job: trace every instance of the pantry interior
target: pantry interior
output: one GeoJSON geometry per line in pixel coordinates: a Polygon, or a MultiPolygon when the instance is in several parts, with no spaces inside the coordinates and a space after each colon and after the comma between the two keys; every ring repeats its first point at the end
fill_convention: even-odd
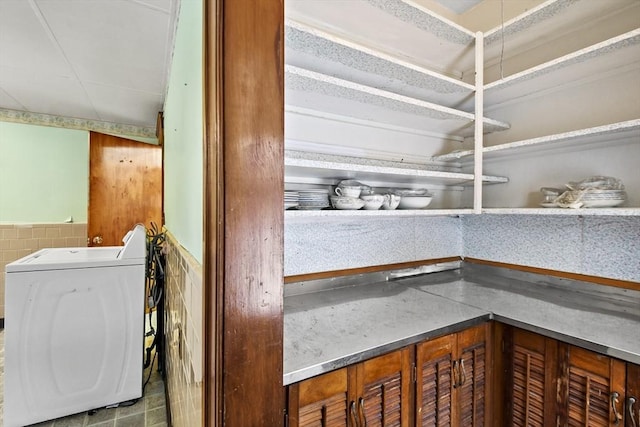
{"type": "MultiPolygon", "coordinates": [[[[426,188],[435,196],[429,208],[418,210],[286,210],[284,214],[284,283],[308,283],[317,278],[333,279],[374,269],[455,257],[493,262],[508,268],[531,268],[554,275],[576,274],[603,283],[610,279],[625,281],[637,290],[640,246],[636,243],[640,237],[637,160],[640,154],[640,29],[640,4],[634,1],[606,2],[555,1],[535,2],[482,2],[461,15],[448,10],[444,1],[360,1],[327,3],[291,0],[285,4],[285,189],[333,188],[344,179],[354,179],[375,188],[426,188]],[[622,206],[598,208],[570,208],[542,205],[541,187],[565,188],[566,184],[597,176],[617,177],[624,183],[628,199],[622,206]]],[[[309,386],[302,383],[294,385],[295,394],[309,386]]]]}
{"type": "Polygon", "coordinates": [[[458,249],[432,243],[433,250],[412,254],[413,260],[460,255],[635,281],[637,265],[620,266],[614,250],[603,260],[599,242],[577,241],[575,235],[587,236],[603,224],[617,223],[635,236],[640,203],[640,177],[634,165],[640,153],[640,71],[640,3],[633,1],[595,2],[566,1],[506,2],[483,2],[459,15],[435,1],[405,2],[335,2],[329,7],[321,2],[290,0],[285,6],[285,189],[334,187],[343,179],[355,179],[373,187],[427,188],[435,197],[427,209],[404,211],[285,210],[285,238],[285,276],[405,261],[406,254],[385,262],[357,255],[375,240],[382,250],[391,238],[370,239],[363,237],[388,223],[414,246],[425,245],[402,232],[400,222],[411,228],[448,229],[430,240],[457,240],[458,249]],[[541,187],[565,188],[565,184],[595,176],[615,176],[626,186],[627,201],[620,207],[575,209],[542,207],[541,187]],[[500,245],[513,246],[513,240],[531,240],[527,252],[501,251],[500,245]],[[327,246],[338,252],[324,263],[313,255],[327,246]],[[344,231],[359,226],[357,239],[344,231]],[[599,252],[597,267],[591,254],[599,252]],[[493,243],[481,239],[490,233],[493,243]],[[321,244],[315,236],[325,236],[321,244]]]}

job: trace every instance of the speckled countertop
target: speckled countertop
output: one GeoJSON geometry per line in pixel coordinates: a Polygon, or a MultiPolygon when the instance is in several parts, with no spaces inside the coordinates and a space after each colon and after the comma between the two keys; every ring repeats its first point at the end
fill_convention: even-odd
{"type": "Polygon", "coordinates": [[[470,326],[492,319],[535,332],[640,365],[640,292],[530,274],[486,267],[465,265],[464,269],[430,274],[392,281],[382,281],[354,286],[339,287],[305,294],[286,296],[284,302],[284,385],[290,384],[433,337],[465,329],[470,326]]]}

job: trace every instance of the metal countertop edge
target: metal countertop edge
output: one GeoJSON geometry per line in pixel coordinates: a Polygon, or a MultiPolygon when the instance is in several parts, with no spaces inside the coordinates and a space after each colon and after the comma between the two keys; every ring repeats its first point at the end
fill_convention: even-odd
{"type": "Polygon", "coordinates": [[[574,345],[602,354],[606,355],[628,362],[640,365],[640,354],[614,348],[591,341],[586,340],[554,330],[544,328],[497,314],[491,312],[491,318],[496,321],[525,330],[532,332],[570,344],[574,345]]]}
{"type": "Polygon", "coordinates": [[[585,340],[553,330],[544,328],[490,312],[486,314],[469,320],[448,325],[444,327],[428,331],[397,341],[379,346],[369,350],[349,355],[327,362],[309,366],[305,368],[283,374],[283,385],[286,386],[366,360],[379,356],[422,341],[460,331],[487,321],[493,320],[554,339],[628,362],[640,365],[640,355],[626,351],[613,348],[590,341],[585,340]]]}
{"type": "Polygon", "coordinates": [[[326,362],[309,366],[301,369],[283,374],[283,385],[286,386],[326,373],[360,362],[385,354],[422,341],[453,333],[459,332],[473,326],[481,324],[492,319],[492,313],[488,312],[486,314],[470,319],[455,323],[439,328],[427,331],[413,336],[389,343],[383,344],[374,348],[360,352],[348,355],[326,362]]]}

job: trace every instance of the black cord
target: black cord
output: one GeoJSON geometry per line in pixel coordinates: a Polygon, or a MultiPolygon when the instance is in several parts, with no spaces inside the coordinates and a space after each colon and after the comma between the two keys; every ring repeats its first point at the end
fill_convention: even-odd
{"type": "Polygon", "coordinates": [[[150,365],[148,377],[147,378],[143,385],[143,394],[144,396],[144,391],[146,387],[146,386],[150,380],[151,375],[153,371],[153,366],[155,362],[157,354],[157,350],[154,354],[153,359],[150,365]]]}

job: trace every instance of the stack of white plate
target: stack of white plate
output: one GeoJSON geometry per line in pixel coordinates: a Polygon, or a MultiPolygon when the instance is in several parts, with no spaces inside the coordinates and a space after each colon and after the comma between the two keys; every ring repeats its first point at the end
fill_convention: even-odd
{"type": "Polygon", "coordinates": [[[284,195],[284,210],[288,209],[293,208],[298,206],[299,200],[299,193],[296,191],[289,191],[285,190],[284,195]]]}
{"type": "Polygon", "coordinates": [[[602,207],[613,207],[621,205],[627,200],[627,193],[623,190],[602,190],[590,189],[581,192],[580,200],[585,208],[602,207]]]}
{"type": "Polygon", "coordinates": [[[623,190],[619,190],[590,189],[586,190],[573,190],[567,191],[561,195],[555,200],[555,204],[561,207],[567,207],[576,208],[580,207],[585,208],[602,208],[619,206],[625,202],[627,198],[627,193],[623,190]]]}
{"type": "Polygon", "coordinates": [[[298,204],[297,209],[310,210],[317,210],[325,208],[329,206],[329,200],[328,196],[329,190],[325,189],[315,189],[311,190],[299,190],[298,204]]]}

